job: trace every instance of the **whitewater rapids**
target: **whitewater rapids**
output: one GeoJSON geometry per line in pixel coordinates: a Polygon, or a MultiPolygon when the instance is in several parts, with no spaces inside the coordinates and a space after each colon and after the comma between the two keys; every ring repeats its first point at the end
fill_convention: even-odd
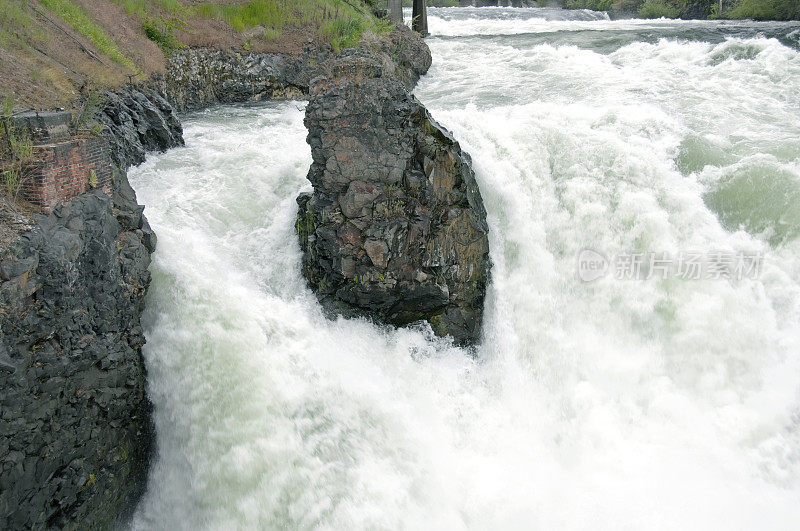
{"type": "Polygon", "coordinates": [[[294,229],[297,193],[311,190],[305,176],[311,160],[300,102],[221,107],[185,117],[186,147],[152,157],[129,175],[159,240],[145,316],[150,395],[155,408],[158,453],[145,494],[132,523],[134,529],[800,529],[800,162],[800,24],[651,21],[616,21],[585,11],[451,8],[429,10],[434,66],[414,92],[471,155],[489,216],[493,266],[483,341],[473,356],[420,329],[388,330],[360,320],[327,321],[300,273],[300,253],[294,229]],[[713,250],[764,254],[759,276],[740,280],[580,280],[576,258],[586,248],[602,253],[713,250]]]}

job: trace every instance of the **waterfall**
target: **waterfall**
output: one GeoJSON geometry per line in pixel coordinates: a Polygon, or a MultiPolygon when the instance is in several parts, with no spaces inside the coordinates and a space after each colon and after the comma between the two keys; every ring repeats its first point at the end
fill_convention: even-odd
{"type": "Polygon", "coordinates": [[[787,529],[800,524],[800,326],[800,59],[797,24],[621,20],[551,9],[429,8],[433,67],[415,93],[471,155],[489,216],[493,268],[483,340],[473,356],[419,326],[394,331],[363,320],[327,320],[300,275],[294,197],[311,186],[304,177],[311,161],[300,102],[221,107],[186,116],[184,147],[151,158],[129,174],[159,239],[145,321],[149,392],[154,403],[159,452],[145,497],[132,523],[135,529],[347,528],[454,529],[787,529]],[[680,278],[673,270],[626,279],[614,268],[619,257],[659,255],[673,262],[686,253],[711,254],[759,257],[759,270],[738,276],[680,278]],[[608,260],[608,272],[588,282],[578,273],[578,256],[587,249],[608,260]]]}

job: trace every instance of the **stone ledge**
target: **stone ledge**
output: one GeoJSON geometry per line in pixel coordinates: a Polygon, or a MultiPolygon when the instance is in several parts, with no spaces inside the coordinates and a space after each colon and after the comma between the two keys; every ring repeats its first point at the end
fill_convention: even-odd
{"type": "Polygon", "coordinates": [[[27,130],[31,136],[32,140],[36,143],[68,139],[70,135],[70,125],[72,117],[71,113],[63,111],[28,111],[15,115],[12,119],[14,126],[19,129],[27,130]]]}

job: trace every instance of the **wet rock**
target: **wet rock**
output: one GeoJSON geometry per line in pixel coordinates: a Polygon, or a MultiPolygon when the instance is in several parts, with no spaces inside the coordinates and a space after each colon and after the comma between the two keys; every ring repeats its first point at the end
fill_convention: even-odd
{"type": "Polygon", "coordinates": [[[315,192],[299,196],[297,227],[303,255],[303,272],[324,306],[331,312],[347,315],[365,315],[382,322],[400,326],[422,320],[428,321],[438,335],[451,335],[458,345],[474,344],[480,337],[485,289],[489,274],[488,233],[485,210],[469,159],[450,134],[436,122],[391,69],[368,54],[346,54],[327,66],[326,73],[312,81],[305,121],[314,160],[308,175],[315,192]]]}
{"type": "Polygon", "coordinates": [[[139,318],[150,277],[148,270],[154,238],[123,172],[116,180],[113,200],[99,190],[83,194],[56,208],[50,216],[40,216],[33,230],[21,235],[0,256],[3,280],[0,291],[0,455],[0,529],[41,528],[111,528],[134,507],[144,487],[152,443],[150,405],[145,393],[146,375],[140,347],[144,343],[139,318]]]}

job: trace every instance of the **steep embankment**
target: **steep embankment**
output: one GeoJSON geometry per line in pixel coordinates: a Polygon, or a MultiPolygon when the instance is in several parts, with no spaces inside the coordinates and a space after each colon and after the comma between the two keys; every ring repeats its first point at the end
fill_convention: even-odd
{"type": "Polygon", "coordinates": [[[306,46],[331,46],[336,50],[356,45],[364,33],[384,34],[390,29],[387,23],[375,18],[367,4],[357,0],[238,0],[212,1],[190,0],[151,1],[103,0],[0,0],[0,66],[4,74],[0,79],[0,96],[12,98],[15,104],[44,109],[60,106],[80,110],[81,104],[92,92],[117,89],[130,78],[141,83],[167,71],[167,58],[176,51],[194,48],[235,51],[243,55],[251,53],[273,53],[300,55],[306,46]]]}
{"type": "Polygon", "coordinates": [[[106,527],[132,510],[145,485],[152,448],[150,405],[145,393],[146,379],[141,350],[144,339],[139,319],[150,280],[148,268],[156,240],[122,168],[142,161],[146,150],[170,148],[182,142],[180,125],[166,102],[150,91],[129,88],[109,94],[99,118],[108,124],[103,138],[73,135],[34,116],[15,121],[34,136],[33,149],[39,162],[27,168],[26,195],[47,210],[58,204],[49,216],[37,215],[31,225],[0,254],[0,386],[3,390],[0,418],[0,453],[3,457],[0,496],[0,528],[106,527]]]}
{"type": "Polygon", "coordinates": [[[151,446],[149,403],[145,396],[145,374],[140,352],[144,340],[138,318],[150,279],[147,269],[155,240],[127,183],[120,180],[112,199],[99,190],[71,200],[18,239],[2,256],[2,311],[0,315],[0,385],[3,389],[0,451],[4,456],[0,502],[0,524],[3,528],[50,527],[107,525],[127,510],[143,489],[151,446]]]}

